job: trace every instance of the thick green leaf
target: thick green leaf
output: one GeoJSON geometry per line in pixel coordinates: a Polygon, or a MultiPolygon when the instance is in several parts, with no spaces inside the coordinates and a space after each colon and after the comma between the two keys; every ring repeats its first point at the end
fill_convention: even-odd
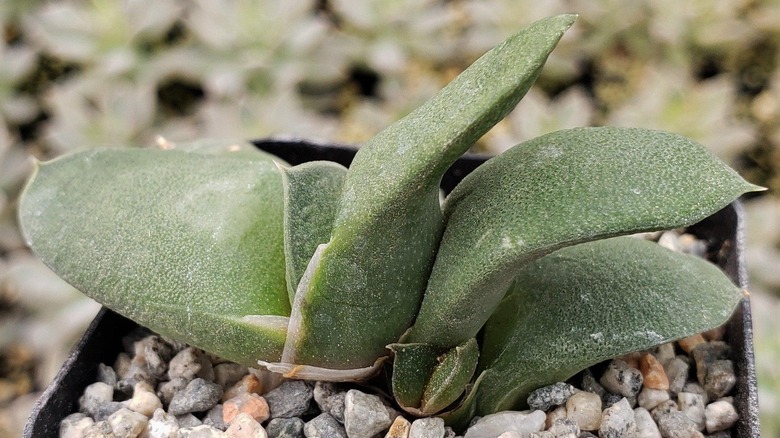
{"type": "Polygon", "coordinates": [[[337,163],[322,161],[315,161],[288,168],[281,168],[283,177],[285,202],[284,225],[284,237],[287,287],[292,305],[297,287],[318,245],[329,242],[338,204],[347,170],[337,163]]]}
{"type": "Polygon", "coordinates": [[[387,347],[392,350],[394,354],[392,378],[392,389],[395,399],[402,408],[417,414],[423,398],[423,394],[430,378],[439,362],[438,358],[444,351],[439,348],[435,348],[425,344],[391,344],[387,347]]]}
{"type": "Polygon", "coordinates": [[[485,370],[476,391],[477,413],[483,415],[506,409],[522,408],[529,392],[541,386],[565,380],[583,369],[606,359],[651,347],[713,328],[727,321],[744,294],[717,267],[699,258],[672,252],[654,243],[630,237],[620,237],[567,247],[535,261],[523,268],[512,288],[486,326],[480,369],[485,370]]]}
{"type": "Polygon", "coordinates": [[[299,287],[300,307],[294,305],[290,339],[285,347],[283,362],[342,369],[368,366],[387,352],[386,345],[396,341],[414,320],[441,235],[443,224],[438,199],[439,181],[444,172],[476,140],[510,111],[533,83],[548,55],[575,19],[574,15],[564,15],[540,21],[491,50],[428,102],[372,139],[359,151],[349,171],[330,243],[322,251],[302,291],[299,287]]]}
{"type": "Polygon", "coordinates": [[[666,229],[692,224],[717,211],[745,192],[761,189],[744,181],[703,147],[681,136],[652,130],[604,127],[564,130],[533,139],[491,159],[462,181],[445,202],[446,228],[419,315],[406,341],[449,347],[474,336],[492,313],[519,270],[527,262],[564,246],[601,238],[647,230],[666,229]]]}
{"type": "Polygon", "coordinates": [[[452,349],[440,358],[439,363],[428,381],[422,398],[420,412],[425,415],[432,415],[444,409],[458,399],[464,392],[476,369],[479,356],[479,346],[473,337],[462,344],[452,349]]]}
{"type": "Polygon", "coordinates": [[[193,153],[176,150],[108,150],[90,151],[66,156],[40,165],[23,194],[20,206],[21,226],[30,247],[63,278],[98,301],[156,331],[190,343],[221,356],[248,365],[255,365],[258,359],[279,360],[282,351],[290,307],[285,280],[283,245],[283,202],[281,176],[275,165],[263,153],[215,154],[193,153]]]}
{"type": "Polygon", "coordinates": [[[462,395],[476,368],[479,355],[479,347],[476,340],[472,338],[448,351],[422,344],[392,344],[388,346],[394,353],[392,380],[393,395],[400,406],[408,412],[421,416],[435,414],[450,405],[462,395]]]}

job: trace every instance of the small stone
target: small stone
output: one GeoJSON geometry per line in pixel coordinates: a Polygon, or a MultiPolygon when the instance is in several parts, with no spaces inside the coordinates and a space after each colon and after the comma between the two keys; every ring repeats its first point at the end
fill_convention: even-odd
{"type": "Polygon", "coordinates": [[[557,419],[549,429],[550,434],[551,433],[553,438],[577,438],[580,432],[580,429],[575,420],[565,418],[557,419]]]}
{"type": "MultiPolygon", "coordinates": [[[[542,431],[540,432],[535,432],[528,435],[528,438],[555,438],[552,432],[548,431],[542,431]]],[[[512,438],[523,438],[523,436],[516,432],[507,432],[499,436],[500,437],[508,436],[512,438]]]]}
{"type": "Polygon", "coordinates": [[[307,412],[313,396],[313,388],[305,382],[300,380],[291,380],[283,383],[278,387],[264,395],[270,409],[270,418],[288,418],[300,416],[307,412]]]}
{"type": "Polygon", "coordinates": [[[717,360],[709,366],[705,380],[704,387],[710,399],[716,399],[727,395],[734,387],[736,383],[736,376],[734,370],[734,366],[732,360],[717,360]]]}
{"type": "Polygon", "coordinates": [[[669,383],[669,391],[674,395],[683,390],[683,387],[687,381],[690,367],[688,363],[680,357],[676,357],[665,363],[664,367],[669,383]]]}
{"type": "Polygon", "coordinates": [[[568,399],[576,390],[572,385],[563,382],[560,382],[534,390],[527,398],[527,403],[531,409],[536,410],[548,411],[554,406],[559,406],[565,404],[568,399]]]}
{"type": "Polygon", "coordinates": [[[238,414],[225,432],[228,437],[235,438],[267,438],[267,433],[260,423],[258,422],[248,414],[244,413],[238,414]]]}
{"type": "Polygon", "coordinates": [[[202,425],[202,421],[191,413],[187,413],[181,415],[175,416],[176,419],[180,426],[181,427],[194,427],[202,425]]]}
{"type": "Polygon", "coordinates": [[[119,410],[125,407],[123,402],[112,402],[114,401],[97,406],[97,407],[92,414],[93,419],[97,422],[106,420],[113,414],[119,410]]]}
{"type": "Polygon", "coordinates": [[[664,367],[667,362],[675,357],[675,348],[674,343],[667,343],[659,345],[656,349],[655,355],[658,360],[664,367]]]}
{"type": "Polygon", "coordinates": [[[402,416],[398,416],[394,420],[384,438],[408,438],[410,433],[411,423],[406,419],[402,416]]]}
{"type": "Polygon", "coordinates": [[[658,428],[662,436],[666,438],[689,438],[698,432],[693,421],[682,412],[678,411],[671,411],[658,416],[656,420],[658,425],[658,428]]]}
{"type": "Polygon", "coordinates": [[[679,409],[676,402],[672,400],[668,400],[661,403],[650,411],[653,418],[656,422],[660,416],[666,413],[672,412],[679,411],[679,409]]]}
{"type": "Polygon", "coordinates": [[[60,438],[79,438],[83,435],[85,430],[93,425],[94,421],[92,418],[81,413],[75,413],[69,415],[62,420],[60,424],[59,433],[60,438]]]}
{"type": "Polygon", "coordinates": [[[613,438],[630,437],[634,435],[636,431],[636,424],[634,418],[634,413],[627,400],[623,400],[604,410],[601,419],[601,424],[599,427],[599,436],[602,438],[613,438]]]}
{"type": "Polygon", "coordinates": [[[243,378],[248,372],[247,367],[231,362],[224,362],[213,367],[214,377],[214,382],[222,386],[224,390],[226,390],[231,387],[243,378]]]}
{"type": "Polygon", "coordinates": [[[687,382],[683,387],[681,392],[685,392],[697,394],[701,395],[703,399],[705,405],[710,401],[709,397],[707,392],[702,385],[695,382],[687,382]]]}
{"type": "Polygon", "coordinates": [[[707,432],[712,433],[728,429],[734,425],[738,419],[738,415],[733,405],[726,401],[716,401],[706,406],[705,411],[705,423],[707,432]]]}
{"type": "Polygon", "coordinates": [[[643,380],[641,372],[637,369],[629,367],[624,361],[616,359],[611,362],[602,376],[600,382],[604,388],[611,392],[627,397],[632,396],[636,396],[642,388],[643,380]]]}
{"type": "Polygon", "coordinates": [[[678,343],[681,349],[687,353],[689,353],[697,346],[701,344],[706,342],[701,334],[697,334],[692,336],[684,338],[679,340],[678,343]]]}
{"type": "Polygon", "coordinates": [[[582,375],[582,379],[581,386],[583,391],[591,392],[603,397],[607,391],[604,388],[598,381],[589,369],[586,369],[582,375]]]}
{"type": "Polygon", "coordinates": [[[119,391],[129,395],[132,394],[133,389],[138,382],[145,382],[153,386],[157,384],[158,379],[154,377],[150,371],[143,355],[136,355],[133,358],[127,371],[116,384],[116,389],[119,391]]]}
{"type": "Polygon", "coordinates": [[[250,415],[253,419],[259,422],[263,422],[270,417],[270,412],[269,405],[264,397],[254,394],[247,394],[245,393],[224,402],[223,407],[223,423],[230,424],[239,414],[244,413],[250,415]]]}
{"type": "Polygon", "coordinates": [[[205,380],[214,380],[214,375],[211,363],[202,351],[193,347],[189,347],[178,352],[170,361],[168,375],[171,380],[177,378],[183,378],[188,380],[192,380],[199,376],[205,380]]]}
{"type": "Polygon", "coordinates": [[[602,399],[596,394],[582,391],[572,395],[566,403],[566,417],[575,421],[581,430],[589,431],[598,430],[601,419],[602,409],[602,399]]]}
{"type": "Polygon", "coordinates": [[[661,438],[661,435],[656,424],[648,410],[642,407],[634,409],[634,418],[636,425],[636,433],[635,438],[661,438]]]}
{"type": "Polygon", "coordinates": [[[158,398],[166,405],[170,405],[171,402],[175,394],[185,389],[189,382],[186,378],[179,377],[166,382],[162,382],[158,385],[157,394],[158,398]]]}
{"type": "Polygon", "coordinates": [[[344,412],[346,391],[341,390],[337,385],[327,382],[316,382],[313,392],[314,400],[321,411],[329,414],[342,423],[344,422],[344,412]]]}
{"type": "Polygon", "coordinates": [[[173,348],[157,335],[150,335],[135,343],[134,347],[136,356],[142,356],[149,372],[154,379],[158,380],[164,377],[167,371],[169,362],[174,355],[173,348]]]}
{"type": "Polygon", "coordinates": [[[113,368],[107,365],[100,363],[98,367],[98,371],[96,380],[107,384],[113,387],[117,384],[117,375],[113,368]]]}
{"type": "Polygon", "coordinates": [[[713,363],[717,360],[715,352],[709,343],[703,343],[696,346],[690,353],[692,359],[696,368],[696,374],[699,384],[704,385],[708,370],[713,363]]]}
{"type": "Polygon", "coordinates": [[[680,392],[678,395],[678,406],[681,412],[683,412],[695,425],[697,430],[702,431],[705,427],[705,421],[704,417],[705,409],[705,403],[703,397],[699,394],[680,392]]]}
{"type": "Polygon", "coordinates": [[[649,353],[645,353],[640,356],[639,361],[639,369],[642,374],[644,387],[659,390],[669,390],[669,381],[662,365],[654,355],[649,353]]]}
{"type": "Polygon", "coordinates": [[[118,354],[116,359],[112,368],[114,369],[116,374],[118,378],[120,378],[128,373],[132,360],[126,352],[122,352],[118,354]]]}
{"type": "Polygon", "coordinates": [[[94,417],[94,414],[100,406],[113,401],[113,396],[114,390],[112,386],[102,382],[96,382],[87,386],[79,400],[80,411],[88,414],[94,417]]]}
{"type": "Polygon", "coordinates": [[[624,399],[626,399],[631,407],[635,407],[637,398],[636,396],[629,397],[623,396],[619,394],[615,394],[610,392],[606,392],[602,397],[603,407],[605,409],[619,402],[624,399]]]}
{"type": "Polygon", "coordinates": [[[536,432],[541,432],[544,427],[546,416],[544,412],[540,410],[519,412],[515,411],[505,411],[484,416],[466,431],[464,438],[479,438],[497,436],[505,432],[515,432],[526,435],[536,432]]]}
{"type": "Polygon", "coordinates": [[[225,438],[225,433],[207,425],[197,425],[199,426],[186,427],[182,427],[179,431],[179,438],[225,438]]]}
{"type": "Polygon", "coordinates": [[[174,415],[179,415],[192,412],[204,412],[210,409],[219,402],[222,392],[222,388],[213,382],[209,382],[201,378],[196,378],[189,383],[183,390],[175,394],[168,408],[168,412],[174,415]]]}
{"type": "Polygon", "coordinates": [[[299,418],[276,418],[271,420],[265,428],[269,438],[303,438],[304,434],[303,430],[304,426],[304,422],[299,418]]]}
{"type": "Polygon", "coordinates": [[[244,393],[259,393],[262,388],[261,382],[259,380],[256,375],[249,373],[224,392],[222,399],[224,401],[244,393]]]}
{"type": "Polygon", "coordinates": [[[347,392],[345,399],[345,429],[350,438],[364,437],[368,438],[387,429],[392,423],[394,419],[391,415],[391,411],[385,406],[380,398],[374,395],[366,394],[360,391],[352,389],[347,392]]]}
{"type": "Polygon", "coordinates": [[[455,438],[457,434],[454,431],[451,427],[447,426],[445,426],[445,433],[444,438],[455,438]]]}
{"type": "Polygon", "coordinates": [[[417,419],[412,422],[409,434],[409,438],[443,438],[445,433],[444,428],[444,420],[437,417],[428,417],[426,418],[421,418],[417,419]]]}
{"type": "Polygon", "coordinates": [[[203,420],[203,424],[211,426],[218,430],[225,431],[229,425],[224,421],[223,414],[223,404],[218,404],[209,410],[203,420]]]}
{"type": "Polygon", "coordinates": [[[627,364],[631,368],[639,369],[639,362],[641,353],[637,352],[634,352],[621,356],[618,358],[627,364]]]}
{"type": "Polygon", "coordinates": [[[140,435],[143,430],[147,426],[148,420],[147,416],[130,410],[126,408],[122,408],[110,416],[107,421],[111,427],[113,433],[118,437],[134,438],[140,435]]]}
{"type": "Polygon", "coordinates": [[[559,406],[547,413],[545,424],[545,429],[549,429],[554,423],[557,419],[562,418],[566,418],[566,407],[564,404],[563,406],[559,406]]]}
{"type": "Polygon", "coordinates": [[[596,434],[595,436],[593,433],[586,431],[582,431],[579,436],[578,438],[598,438],[596,434]]]}
{"type": "Polygon", "coordinates": [[[647,388],[644,388],[639,394],[637,398],[638,404],[639,406],[648,410],[648,411],[653,409],[659,404],[670,399],[669,391],[663,390],[647,388]]]}
{"type": "Polygon", "coordinates": [[[178,436],[179,425],[175,417],[167,413],[162,409],[158,409],[154,411],[152,418],[149,421],[147,426],[148,438],[177,438],[178,436]]]}
{"type": "Polygon", "coordinates": [[[163,407],[163,404],[157,396],[145,382],[138,382],[135,387],[132,398],[125,403],[125,406],[129,409],[135,412],[140,413],[150,418],[156,410],[163,407]]]}
{"type": "MultiPolygon", "coordinates": [[[[307,438],[347,438],[347,434],[344,427],[334,418],[330,415],[326,413],[323,413],[308,422],[304,426],[304,433],[307,438]]],[[[363,437],[360,435],[351,436],[351,438],[363,437]]],[[[365,435],[369,437],[372,435],[365,435]]]]}
{"type": "Polygon", "coordinates": [[[85,438],[115,438],[116,436],[113,432],[110,424],[105,420],[95,422],[90,426],[84,429],[82,437],[85,438]]]}

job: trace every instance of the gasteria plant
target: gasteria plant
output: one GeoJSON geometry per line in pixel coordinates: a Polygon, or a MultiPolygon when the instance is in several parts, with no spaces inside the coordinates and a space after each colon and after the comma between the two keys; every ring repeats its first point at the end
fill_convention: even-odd
{"type": "Polygon", "coordinates": [[[744,192],[757,190],[695,142],[673,134],[649,130],[605,127],[563,130],[525,142],[492,159],[467,176],[441,204],[438,187],[445,170],[483,134],[510,111],[531,86],[552,49],[576,17],[564,14],[537,22],[491,50],[423,106],[373,137],[357,154],[349,170],[331,162],[312,162],[292,167],[245,144],[205,142],[171,149],[95,150],[67,155],[38,166],[21,199],[20,216],[24,235],[35,252],[64,279],[107,306],[160,333],[248,366],[261,366],[290,378],[347,381],[368,379],[384,366],[392,372],[392,391],[401,408],[418,415],[440,414],[456,425],[473,416],[522,406],[531,389],[564,379],[599,361],[703,331],[725,322],[743,295],[716,267],[700,259],[670,252],[651,242],[617,235],[691,225],[722,208],[744,192]]]}

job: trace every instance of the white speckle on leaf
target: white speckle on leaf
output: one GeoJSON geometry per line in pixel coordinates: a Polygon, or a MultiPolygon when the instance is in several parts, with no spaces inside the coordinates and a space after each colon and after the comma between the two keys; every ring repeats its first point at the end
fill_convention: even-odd
{"type": "Polygon", "coordinates": [[[637,195],[641,194],[641,190],[638,188],[633,188],[631,189],[632,193],[633,193],[637,195]]]}
{"type": "Polygon", "coordinates": [[[604,336],[602,332],[598,332],[596,333],[590,334],[591,339],[595,340],[596,341],[602,341],[604,338],[604,336]]]}

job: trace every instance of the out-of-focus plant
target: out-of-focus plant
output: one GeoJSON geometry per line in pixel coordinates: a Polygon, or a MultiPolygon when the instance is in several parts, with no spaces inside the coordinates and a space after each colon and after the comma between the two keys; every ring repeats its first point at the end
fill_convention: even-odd
{"type": "Polygon", "coordinates": [[[358,152],[350,169],[321,161],[288,168],[271,156],[240,144],[203,142],[172,150],[100,149],[64,156],[39,166],[20,203],[20,217],[27,241],[43,260],[78,289],[155,330],[245,365],[260,365],[291,378],[345,381],[367,379],[392,357],[392,390],[400,407],[416,415],[442,414],[461,428],[472,417],[523,405],[531,389],[567,378],[598,361],[710,329],[725,322],[743,295],[718,268],[699,258],[677,254],[649,242],[618,235],[689,225],[719,210],[743,193],[757,190],[698,144],[680,136],[659,131],[607,127],[562,130],[527,141],[490,160],[463,180],[441,206],[438,187],[445,170],[491,127],[506,116],[534,83],[547,57],[576,17],[562,14],[536,23],[493,48],[428,102],[374,137],[358,152]]]}

